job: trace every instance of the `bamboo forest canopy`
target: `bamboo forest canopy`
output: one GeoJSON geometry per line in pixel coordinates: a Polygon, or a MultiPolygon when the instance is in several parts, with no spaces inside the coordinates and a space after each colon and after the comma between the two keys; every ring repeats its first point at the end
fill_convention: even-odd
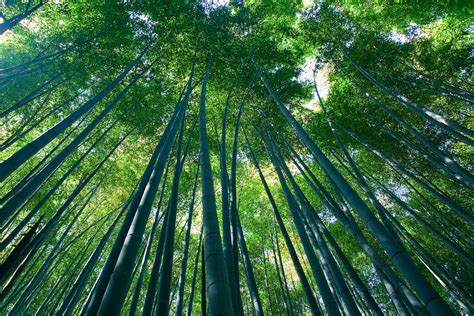
{"type": "Polygon", "coordinates": [[[472,75],[473,5],[466,1],[297,1],[283,0],[213,1],[99,0],[91,1],[3,0],[0,7],[0,314],[16,315],[247,315],[251,314],[324,315],[465,315],[474,312],[473,114],[474,96],[472,75]]]}

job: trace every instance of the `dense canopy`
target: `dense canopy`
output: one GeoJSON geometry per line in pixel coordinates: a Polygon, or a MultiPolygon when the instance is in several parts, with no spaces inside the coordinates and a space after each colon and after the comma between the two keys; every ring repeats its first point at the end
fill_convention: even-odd
{"type": "Polygon", "coordinates": [[[0,314],[19,315],[206,315],[280,314],[295,315],[457,315],[474,312],[473,111],[473,5],[463,1],[429,2],[253,0],[242,1],[42,0],[5,0],[0,6],[0,314]]]}

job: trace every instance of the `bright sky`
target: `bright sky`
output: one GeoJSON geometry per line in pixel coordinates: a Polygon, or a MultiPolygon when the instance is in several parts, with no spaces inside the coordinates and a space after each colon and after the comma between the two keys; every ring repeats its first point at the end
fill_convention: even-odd
{"type": "MultiPolygon", "coordinates": [[[[329,83],[327,79],[328,69],[324,67],[316,72],[316,83],[321,97],[324,101],[327,97],[330,89],[329,83]]],[[[310,82],[312,85],[313,81],[315,64],[314,58],[309,57],[306,61],[302,68],[302,72],[298,78],[299,81],[310,82]]],[[[303,105],[306,108],[319,112],[320,110],[319,102],[315,90],[313,92],[313,98],[307,103],[303,105]]]]}
{"type": "Polygon", "coordinates": [[[212,8],[216,8],[222,6],[228,5],[229,4],[229,0],[204,0],[203,2],[210,6],[212,8]]]}

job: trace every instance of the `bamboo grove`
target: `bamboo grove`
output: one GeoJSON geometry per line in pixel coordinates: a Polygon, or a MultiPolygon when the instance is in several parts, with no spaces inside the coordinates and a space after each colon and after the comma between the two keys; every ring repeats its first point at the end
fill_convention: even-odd
{"type": "Polygon", "coordinates": [[[472,126],[472,26],[468,24],[474,8],[466,2],[438,4],[410,3],[395,5],[354,1],[245,1],[215,2],[6,0],[0,6],[0,182],[0,315],[265,315],[443,315],[466,314],[474,312],[473,203],[474,178],[472,168],[474,133],[472,126]]]}

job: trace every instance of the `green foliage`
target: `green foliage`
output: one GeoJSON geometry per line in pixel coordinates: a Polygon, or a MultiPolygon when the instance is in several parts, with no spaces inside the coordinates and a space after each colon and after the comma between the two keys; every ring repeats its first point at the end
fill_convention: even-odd
{"type": "MultiPolygon", "coordinates": [[[[21,287],[37,272],[91,188],[105,178],[66,240],[85,233],[53,260],[54,268],[47,271],[25,306],[16,307],[33,314],[49,298],[44,310],[52,312],[71,284],[61,277],[75,269],[69,264],[77,261],[79,271],[136,186],[187,82],[191,63],[196,62],[195,86],[190,98],[184,126],[184,139],[190,138],[189,152],[180,179],[172,283],[172,291],[176,290],[184,235],[181,230],[185,223],[199,152],[198,127],[192,129],[199,114],[199,92],[207,61],[211,60],[206,107],[210,155],[219,217],[221,213],[219,156],[220,128],[227,95],[231,88],[226,140],[229,160],[239,104],[247,87],[251,91],[244,105],[237,157],[237,184],[238,210],[264,310],[279,313],[285,309],[274,260],[270,238],[278,238],[291,297],[299,313],[309,313],[302,288],[281,234],[275,235],[273,211],[252,162],[243,135],[249,138],[311,284],[315,284],[286,200],[263,142],[263,119],[267,120],[271,129],[285,136],[308,164],[311,170],[333,197],[337,194],[330,181],[280,112],[257,75],[249,53],[255,54],[255,59],[278,96],[375,214],[375,210],[354,178],[335,138],[321,110],[302,107],[309,101],[317,104],[314,85],[321,91],[322,82],[300,80],[308,71],[303,64],[314,60],[314,73],[323,72],[330,86],[324,104],[339,135],[378,199],[401,224],[469,294],[474,290],[473,264],[463,260],[415,218],[392,199],[369,175],[391,190],[418,214],[472,256],[472,223],[467,222],[415,181],[407,179],[350,135],[352,133],[441,192],[472,216],[472,190],[456,179],[419,139],[369,99],[352,81],[397,114],[466,170],[472,171],[473,147],[431,123],[379,89],[350,62],[347,56],[385,86],[428,110],[468,128],[472,128],[472,4],[454,1],[445,3],[360,1],[319,1],[309,7],[305,1],[274,1],[251,0],[212,8],[188,1],[168,3],[161,1],[51,1],[0,37],[0,113],[31,96],[35,98],[1,118],[0,141],[5,141],[39,121],[37,125],[0,152],[0,160],[4,160],[57,124],[108,84],[147,46],[148,51],[129,77],[86,115],[83,123],[77,122],[25,163],[1,184],[0,195],[4,196],[53,150],[55,155],[98,115],[139,71],[152,66],[107,116],[1,230],[0,241],[11,232],[74,163],[118,117],[118,122],[47,201],[29,223],[42,222],[43,228],[70,195],[126,133],[131,133],[67,210],[14,285],[12,297],[0,298],[0,307],[13,308],[22,291],[21,287]],[[85,248],[85,256],[75,257],[85,248]]],[[[351,234],[313,192],[310,185],[291,163],[287,161],[298,184],[384,313],[397,313],[370,259],[351,234]]],[[[189,293],[203,210],[197,197],[192,228],[185,288],[185,305],[189,293]]],[[[423,274],[457,313],[464,310],[429,270],[420,255],[404,242],[423,274]]],[[[111,250],[117,227],[91,274],[74,310],[78,314],[111,250]]],[[[376,252],[392,266],[391,261],[353,210],[349,210],[376,252]]],[[[25,2],[5,1],[5,8],[0,8],[6,19],[25,10],[25,2]]],[[[240,288],[245,304],[251,306],[244,270],[240,259],[240,288]]],[[[145,273],[137,311],[142,310],[150,275],[145,273]]],[[[154,258],[163,223],[159,223],[149,258],[154,258]]],[[[200,310],[200,281],[195,288],[193,312],[200,310]]],[[[5,259],[21,239],[21,234],[0,253],[5,259]]],[[[167,208],[172,177],[168,176],[162,212],[167,208]]],[[[150,231],[153,217],[149,217],[143,240],[150,231]]],[[[289,153],[282,141],[276,143],[285,155],[289,153]]],[[[131,283],[129,294],[134,292],[138,272],[131,283]]],[[[122,313],[128,313],[128,295],[122,313]]]]}

